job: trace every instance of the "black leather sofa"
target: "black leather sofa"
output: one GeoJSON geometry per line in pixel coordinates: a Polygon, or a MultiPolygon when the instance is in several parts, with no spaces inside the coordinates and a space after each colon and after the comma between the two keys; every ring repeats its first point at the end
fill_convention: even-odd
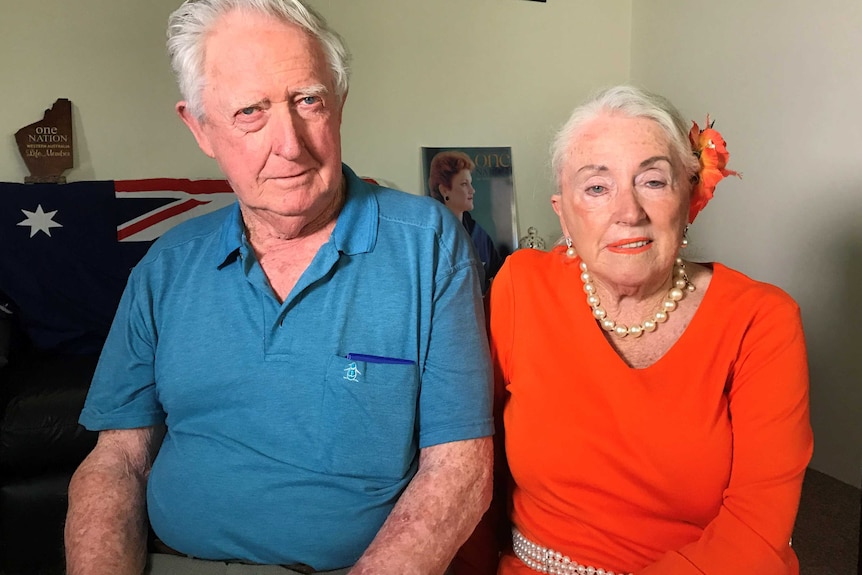
{"type": "Polygon", "coordinates": [[[77,422],[97,359],[95,354],[67,354],[36,349],[10,317],[0,318],[0,329],[9,335],[6,353],[0,353],[0,363],[7,362],[0,370],[0,573],[5,575],[42,574],[49,575],[64,573],[63,529],[67,504],[67,489],[72,473],[95,444],[96,434],[83,429],[77,422]]]}

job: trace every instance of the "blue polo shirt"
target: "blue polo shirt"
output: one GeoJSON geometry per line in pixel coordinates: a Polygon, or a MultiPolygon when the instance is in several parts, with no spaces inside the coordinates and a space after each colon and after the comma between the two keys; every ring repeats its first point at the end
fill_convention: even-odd
{"type": "Polygon", "coordinates": [[[491,377],[480,291],[480,270],[463,227],[440,202],[368,184],[344,166],[348,195],[333,232],[283,303],[277,300],[247,240],[237,204],[190,221],[167,232],[133,270],[105,346],[80,421],[90,430],[133,428],[165,423],[168,431],[148,481],[148,512],[155,532],[168,545],[187,554],[206,559],[235,559],[264,564],[306,563],[321,571],[352,565],[368,546],[417,469],[420,447],[491,435],[490,397],[491,377]]]}

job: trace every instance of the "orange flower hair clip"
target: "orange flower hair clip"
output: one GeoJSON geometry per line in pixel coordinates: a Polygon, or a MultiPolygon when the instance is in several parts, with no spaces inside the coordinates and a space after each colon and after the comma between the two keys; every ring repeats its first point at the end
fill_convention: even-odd
{"type": "Polygon", "coordinates": [[[729,153],[726,148],[726,143],[720,133],[713,128],[714,120],[711,122],[707,114],[705,128],[701,130],[697,123],[693,121],[693,125],[689,133],[689,137],[694,153],[699,159],[701,168],[696,186],[691,199],[689,215],[689,223],[692,223],[697,215],[713,197],[716,185],[726,176],[733,176],[742,177],[739,173],[725,168],[729,159],[729,153]]]}

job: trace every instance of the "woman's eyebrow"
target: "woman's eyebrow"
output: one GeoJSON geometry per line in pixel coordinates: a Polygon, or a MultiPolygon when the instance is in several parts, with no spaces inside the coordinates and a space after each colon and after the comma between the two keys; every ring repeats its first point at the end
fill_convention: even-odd
{"type": "Polygon", "coordinates": [[[668,164],[672,164],[670,158],[666,156],[654,156],[647,159],[640,163],[640,167],[643,168],[649,166],[658,162],[663,161],[667,162],[668,164]]]}
{"type": "Polygon", "coordinates": [[[576,173],[579,173],[583,171],[595,171],[599,172],[608,171],[608,167],[603,165],[589,164],[590,165],[585,165],[578,169],[576,173]]]}

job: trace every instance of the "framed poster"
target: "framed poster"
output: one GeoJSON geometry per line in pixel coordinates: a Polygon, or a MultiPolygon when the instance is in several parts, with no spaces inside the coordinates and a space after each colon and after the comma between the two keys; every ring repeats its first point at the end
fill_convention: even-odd
{"type": "Polygon", "coordinates": [[[442,154],[438,161],[436,183],[447,179],[445,170],[442,174],[439,165],[441,160],[452,153],[466,155],[472,163],[469,173],[473,190],[472,197],[472,208],[466,210],[471,218],[486,232],[493,242],[499,254],[503,259],[517,247],[518,238],[511,147],[462,147],[452,146],[450,147],[422,147],[423,185],[425,193],[442,201],[438,188],[437,193],[432,192],[429,182],[435,157],[442,154]]]}

